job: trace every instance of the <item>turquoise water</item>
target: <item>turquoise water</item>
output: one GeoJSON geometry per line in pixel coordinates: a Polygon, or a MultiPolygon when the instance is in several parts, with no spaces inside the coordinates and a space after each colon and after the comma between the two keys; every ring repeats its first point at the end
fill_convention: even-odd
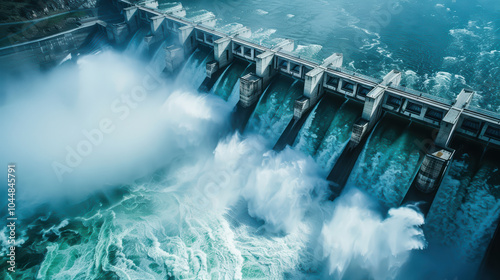
{"type": "Polygon", "coordinates": [[[478,265],[496,228],[496,219],[500,214],[500,181],[499,166],[496,152],[492,151],[479,163],[473,158],[479,153],[470,148],[462,151],[451,164],[450,169],[439,190],[434,203],[430,211],[425,229],[429,239],[436,243],[456,248],[458,258],[478,265]]]}
{"type": "Polygon", "coordinates": [[[331,95],[326,95],[312,112],[306,121],[295,141],[294,146],[306,154],[311,155],[316,161],[325,171],[329,172],[332,168],[350,138],[352,130],[352,126],[361,113],[362,108],[360,104],[342,99],[331,95]]]}
{"type": "Polygon", "coordinates": [[[284,76],[280,76],[273,80],[262,96],[252,116],[249,121],[246,132],[251,133],[257,133],[265,137],[273,146],[279,138],[286,127],[293,117],[293,108],[295,100],[299,98],[303,93],[303,82],[284,76]]]}
{"type": "MultiPolygon", "coordinates": [[[[264,93],[244,135],[228,133],[230,113],[234,106],[227,92],[235,90],[223,83],[237,83],[237,75],[224,75],[214,92],[225,91],[228,101],[216,94],[199,94],[193,88],[192,83],[203,78],[204,62],[212,55],[201,50],[192,54],[175,78],[164,81],[150,91],[145,99],[124,95],[131,90],[134,95],[143,78],[147,65],[111,52],[80,58],[80,62],[48,73],[25,92],[39,94],[34,100],[18,96],[23,102],[13,102],[4,114],[17,114],[15,126],[23,127],[25,144],[45,152],[30,154],[27,162],[25,149],[16,145],[1,158],[19,158],[18,164],[30,173],[21,172],[25,187],[19,190],[19,216],[17,270],[14,276],[6,272],[7,239],[1,239],[2,278],[79,279],[277,279],[342,278],[346,276],[362,279],[368,275],[383,279],[396,277],[401,265],[407,261],[411,251],[423,249],[426,244],[420,229],[408,230],[424,224],[422,215],[407,207],[395,208],[382,215],[371,198],[355,190],[333,202],[327,200],[329,193],[324,171],[313,158],[288,147],[276,154],[271,147],[292,117],[294,100],[302,94],[303,83],[287,77],[276,78],[264,93]],[[116,129],[102,138],[71,172],[63,173],[61,182],[52,168],[54,158],[66,165],[66,149],[80,149],[82,128],[97,133],[92,125],[102,121],[103,115],[112,121],[116,129]],[[384,240],[386,230],[399,236],[399,242],[389,244],[384,240]],[[40,128],[42,123],[55,124],[48,133],[40,128]],[[345,233],[361,230],[374,233],[357,236],[345,233]],[[68,79],[68,72],[80,84],[70,81],[61,86],[60,82],[68,79]],[[377,246],[361,247],[376,236],[377,246]],[[76,97],[68,101],[66,92],[72,92],[76,97]]],[[[344,126],[337,117],[354,114],[347,104],[338,103],[338,112],[330,116],[331,123],[322,128],[325,138],[344,126]]],[[[14,93],[25,84],[15,83],[7,91],[14,93]]],[[[243,73],[247,66],[235,69],[243,73]]],[[[4,141],[18,141],[13,138],[3,138],[4,141]]]]}
{"type": "Polygon", "coordinates": [[[384,205],[388,207],[394,207],[400,205],[406,193],[410,186],[414,176],[418,169],[423,158],[423,144],[431,135],[431,131],[421,127],[417,124],[413,124],[408,121],[387,115],[379,123],[370,136],[349,178],[347,185],[359,187],[378,199],[384,205]]]}
{"type": "Polygon", "coordinates": [[[224,72],[224,73],[215,84],[212,90],[212,93],[220,97],[226,101],[228,101],[233,94],[238,95],[236,96],[239,100],[239,78],[251,72],[251,63],[243,63],[238,61],[234,61],[224,72]]]}
{"type": "MultiPolygon", "coordinates": [[[[457,257],[457,265],[473,274],[495,228],[495,219],[500,212],[497,154],[489,154],[480,161],[478,155],[462,151],[453,162],[426,220],[412,208],[399,206],[422,159],[422,143],[431,138],[431,132],[414,123],[387,116],[374,129],[349,178],[347,191],[334,201],[329,201],[328,183],[324,179],[349,139],[353,124],[361,113],[361,104],[326,95],[308,117],[293,146],[278,153],[271,148],[292,118],[294,101],[303,94],[303,83],[283,75],[273,80],[262,96],[243,136],[229,133],[229,116],[239,96],[239,78],[253,69],[248,63],[236,62],[230,65],[214,86],[210,95],[195,92],[205,77],[205,63],[213,59],[213,53],[203,49],[196,50],[173,78],[163,82],[141,102],[127,97],[144,79],[146,65],[155,65],[161,54],[148,63],[130,61],[130,53],[145,53],[141,30],[132,39],[125,56],[105,52],[44,74],[31,74],[29,83],[14,79],[0,88],[7,96],[0,118],[13,120],[0,124],[2,131],[17,131],[2,138],[0,145],[13,148],[0,151],[0,158],[18,159],[23,187],[19,190],[18,271],[14,276],[6,272],[6,239],[1,235],[0,274],[1,279],[397,279],[423,278],[439,270],[451,279],[462,274],[446,267],[424,267],[412,258],[416,252],[432,252],[441,246],[453,252],[441,258],[457,257]],[[93,130],[104,118],[111,118],[117,129],[103,138],[82,161],[58,182],[52,167],[54,159],[64,163],[68,147],[75,149],[82,141],[82,130],[93,130]],[[404,264],[419,268],[418,273],[401,270],[404,264]]],[[[233,21],[253,27],[252,39],[266,44],[277,38],[293,38],[297,41],[296,55],[320,59],[340,49],[344,54],[344,65],[360,72],[380,77],[394,67],[405,71],[404,84],[450,98],[464,85],[474,86],[484,98],[476,103],[494,111],[500,104],[493,93],[497,86],[498,42],[498,3],[485,1],[467,2],[402,1],[386,23],[373,26],[378,14],[388,10],[387,3],[368,1],[362,4],[343,1],[322,1],[312,5],[303,1],[252,1],[230,1],[182,2],[188,8],[188,18],[208,16],[205,8],[218,16],[220,28],[233,21]]]]}
{"type": "Polygon", "coordinates": [[[213,60],[213,53],[210,51],[203,48],[197,48],[190,56],[182,67],[177,75],[176,80],[177,86],[185,86],[185,81],[190,79],[191,83],[188,85],[197,90],[202,83],[206,76],[206,72],[203,66],[209,61],[213,60]]]}

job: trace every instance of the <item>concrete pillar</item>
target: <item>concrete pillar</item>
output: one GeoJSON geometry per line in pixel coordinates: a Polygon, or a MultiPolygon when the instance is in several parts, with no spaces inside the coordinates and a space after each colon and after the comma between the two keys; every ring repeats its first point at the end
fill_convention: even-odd
{"type": "Polygon", "coordinates": [[[294,118],[300,118],[305,111],[309,109],[316,104],[324,93],[323,89],[323,85],[324,73],[328,67],[332,66],[335,67],[342,67],[343,58],[342,54],[336,53],[329,57],[324,60],[322,65],[306,73],[305,77],[304,92],[302,97],[297,100],[294,109],[294,118]],[[304,98],[308,99],[308,102],[304,102],[304,98]],[[298,111],[300,107],[304,111],[298,111]],[[302,105],[307,104],[307,107],[302,105]]]}
{"type": "Polygon", "coordinates": [[[362,140],[365,135],[369,129],[368,126],[369,122],[364,119],[360,119],[354,123],[350,140],[353,146],[357,146],[362,140]]]}
{"type": "Polygon", "coordinates": [[[160,27],[163,23],[165,19],[165,16],[159,15],[161,16],[156,16],[151,18],[151,29],[152,33],[157,33],[160,27]]]}
{"type": "Polygon", "coordinates": [[[214,59],[218,62],[219,66],[219,68],[222,68],[228,65],[233,61],[232,44],[232,39],[229,37],[224,37],[214,41],[214,59]]]}
{"type": "Polygon", "coordinates": [[[426,154],[413,181],[404,198],[402,204],[416,204],[424,216],[426,216],[430,209],[446,171],[453,157],[455,150],[447,148],[435,147],[432,151],[426,154]]]}
{"type": "Polygon", "coordinates": [[[189,54],[193,52],[196,48],[198,44],[198,42],[195,37],[194,26],[192,25],[188,25],[179,28],[178,37],[179,35],[179,42],[184,48],[186,54],[189,54]]]}
{"type": "Polygon", "coordinates": [[[240,78],[240,104],[246,108],[251,106],[255,104],[258,100],[263,90],[262,78],[259,77],[254,74],[250,73],[240,78]]]}
{"type": "Polygon", "coordinates": [[[415,179],[417,189],[424,193],[430,193],[435,191],[439,186],[441,180],[444,175],[446,169],[454,154],[454,150],[445,148],[441,148],[434,152],[426,154],[415,179]]]}
{"type": "Polygon", "coordinates": [[[277,74],[274,64],[275,53],[282,50],[291,51],[294,49],[294,40],[287,39],[278,43],[271,51],[267,51],[255,57],[256,65],[256,74],[248,74],[240,79],[240,104],[244,107],[249,107],[259,100],[259,96],[263,93],[263,89],[268,86],[273,77],[277,74]]]}
{"type": "Polygon", "coordinates": [[[304,96],[302,96],[302,97],[296,100],[294,104],[294,118],[296,119],[300,119],[304,114],[310,106],[310,99],[304,96]]]}
{"type": "Polygon", "coordinates": [[[271,79],[276,73],[276,72],[273,66],[274,56],[274,52],[270,51],[263,52],[265,53],[259,54],[256,58],[256,74],[257,76],[262,78],[264,87],[266,87],[269,83],[271,79]]]}
{"type": "Polygon", "coordinates": [[[391,72],[386,75],[380,85],[387,87],[388,87],[392,85],[399,85],[401,80],[401,72],[397,70],[392,70],[391,72]]]}
{"type": "Polygon", "coordinates": [[[378,85],[369,92],[365,98],[365,102],[361,119],[354,124],[353,129],[351,136],[351,145],[355,146],[359,144],[363,138],[372,129],[379,119],[381,115],[382,111],[382,107],[383,99],[385,91],[389,85],[398,85],[401,79],[401,74],[399,71],[393,70],[385,76],[381,84],[378,85]]]}
{"type": "Polygon", "coordinates": [[[240,103],[244,108],[254,105],[255,101],[256,103],[263,92],[263,89],[268,86],[272,78],[277,72],[275,71],[273,62],[274,60],[275,52],[271,51],[266,51],[256,57],[256,74],[248,74],[240,78],[240,103]]]}
{"type": "Polygon", "coordinates": [[[383,98],[385,90],[385,88],[381,86],[378,86],[369,92],[365,99],[365,101],[362,114],[362,118],[370,122],[376,122],[381,113],[382,103],[383,98]]]}
{"type": "Polygon", "coordinates": [[[436,145],[443,147],[447,147],[450,140],[457,125],[459,119],[462,112],[470,102],[474,94],[474,91],[466,89],[463,89],[459,95],[458,95],[454,104],[447,113],[443,119],[440,124],[440,129],[437,136],[435,141],[436,145]]]}
{"type": "Polygon", "coordinates": [[[176,46],[172,46],[165,47],[166,57],[166,71],[170,72],[171,73],[178,69],[182,64],[184,61],[184,52],[183,48],[176,46]]]}
{"type": "Polygon", "coordinates": [[[321,94],[322,90],[322,86],[325,69],[320,68],[316,68],[306,73],[305,78],[304,91],[303,95],[308,98],[310,99],[310,103],[315,104],[317,100],[318,100],[321,94]]]}
{"type": "Polygon", "coordinates": [[[125,19],[130,30],[130,34],[131,33],[135,32],[138,28],[138,8],[133,6],[132,7],[128,7],[123,9],[123,10],[125,13],[125,19]]]}
{"type": "Polygon", "coordinates": [[[432,152],[427,153],[413,182],[403,201],[404,202],[426,202],[418,204],[423,214],[427,214],[431,206],[440,184],[448,166],[453,157],[455,151],[447,147],[462,111],[468,105],[472,98],[474,92],[471,90],[462,90],[455,102],[441,122],[439,132],[435,142],[436,145],[432,152]]]}
{"type": "Polygon", "coordinates": [[[130,33],[127,24],[123,23],[119,23],[115,24],[107,25],[111,27],[111,32],[113,35],[113,39],[109,38],[108,34],[108,38],[116,44],[119,45],[125,42],[130,33]]]}
{"type": "Polygon", "coordinates": [[[217,61],[211,61],[206,64],[206,74],[208,78],[212,78],[213,75],[220,69],[217,61]]]}

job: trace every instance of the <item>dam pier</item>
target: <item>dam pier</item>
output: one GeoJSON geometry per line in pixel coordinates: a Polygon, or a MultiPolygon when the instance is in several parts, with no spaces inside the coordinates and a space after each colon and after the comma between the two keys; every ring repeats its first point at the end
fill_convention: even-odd
{"type": "MultiPolygon", "coordinates": [[[[79,28],[34,41],[0,48],[0,62],[14,60],[18,57],[23,57],[38,65],[56,65],[69,55],[93,53],[99,50],[98,41],[105,40],[118,49],[122,48],[138,31],[144,34],[141,42],[147,53],[162,53],[162,59],[157,62],[160,71],[165,75],[176,75],[194,52],[201,48],[210,50],[210,54],[203,63],[204,73],[203,81],[198,88],[199,92],[210,93],[234,63],[243,63],[249,66],[238,73],[237,94],[238,100],[231,115],[232,128],[243,133],[267,91],[275,82],[283,77],[299,82],[296,86],[301,86],[299,95],[285,92],[292,100],[287,109],[292,111],[291,115],[283,114],[284,129],[279,128],[277,140],[272,138],[273,149],[277,152],[294,145],[304,125],[320,102],[331,96],[343,101],[357,104],[363,109],[355,122],[351,122],[350,136],[332,166],[328,166],[328,179],[333,199],[341,194],[366,147],[371,135],[386,116],[402,119],[410,123],[417,123],[435,132],[432,137],[423,141],[419,151],[421,158],[399,205],[415,204],[425,216],[428,214],[456,153],[450,144],[454,136],[460,136],[483,147],[485,151],[500,148],[500,115],[472,106],[472,100],[476,91],[467,88],[462,90],[453,101],[401,86],[402,72],[393,69],[381,79],[354,72],[343,67],[344,57],[342,53],[334,53],[322,61],[302,57],[293,53],[296,43],[290,39],[283,39],[270,45],[253,40],[251,30],[246,27],[238,27],[229,31],[217,30],[215,16],[211,15],[192,19],[186,18],[186,11],[181,4],[173,4],[166,8],[159,9],[156,1],[143,1],[140,5],[124,0],[112,0],[114,7],[123,13],[123,21],[107,22],[98,19],[86,23],[79,28]]],[[[498,259],[500,254],[500,227],[496,232],[483,262],[491,271],[493,264],[489,256],[498,259]]]]}
{"type": "Polygon", "coordinates": [[[425,156],[403,203],[424,200],[427,206],[422,209],[425,213],[430,205],[449,163],[453,159],[454,151],[447,145],[454,135],[459,135],[490,148],[498,148],[500,144],[500,115],[470,105],[474,90],[465,89],[452,101],[400,86],[401,74],[398,70],[391,71],[382,79],[371,77],[342,68],[343,54],[335,53],[322,61],[304,58],[292,53],[295,46],[293,39],[284,39],[270,46],[251,41],[251,30],[245,27],[239,27],[228,32],[217,31],[215,27],[216,20],[214,14],[188,20],[182,4],[173,4],[160,10],[157,2],[150,0],[135,4],[125,0],[116,0],[112,3],[123,15],[123,21],[106,22],[98,20],[86,23],[79,28],[34,41],[6,47],[0,49],[0,59],[4,60],[30,53],[27,57],[32,57],[41,52],[42,60],[30,61],[39,65],[62,60],[64,56],[86,48],[91,52],[93,40],[106,38],[112,44],[119,47],[140,29],[145,35],[143,41],[146,50],[165,53],[159,67],[165,73],[175,73],[198,47],[209,48],[214,58],[206,62],[206,77],[200,87],[201,91],[209,92],[223,72],[236,60],[252,64],[255,71],[244,75],[239,80],[239,99],[232,116],[232,122],[235,129],[243,131],[267,87],[282,74],[304,83],[302,94],[293,103],[293,115],[273,147],[279,151],[294,142],[310,112],[327,93],[363,105],[362,114],[352,126],[350,139],[328,176],[334,193],[339,193],[345,185],[370,133],[385,113],[396,116],[436,129],[436,138],[427,140],[429,148],[421,148],[425,156]]]}

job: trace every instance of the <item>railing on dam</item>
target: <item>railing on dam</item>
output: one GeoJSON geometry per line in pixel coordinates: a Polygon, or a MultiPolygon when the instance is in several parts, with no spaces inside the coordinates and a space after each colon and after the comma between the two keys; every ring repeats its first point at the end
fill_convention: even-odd
{"type": "MultiPolygon", "coordinates": [[[[233,34],[223,28],[215,29],[215,19],[210,18],[203,20],[196,19],[192,20],[188,19],[183,16],[175,16],[175,13],[166,13],[156,9],[139,5],[135,5],[123,0],[118,0],[122,5],[139,11],[139,17],[144,23],[154,25],[154,20],[160,18],[165,21],[167,29],[177,34],[182,31],[179,29],[188,26],[194,29],[194,37],[197,42],[213,47],[216,40],[223,38],[231,38],[231,49],[234,56],[251,61],[255,61],[258,55],[265,52],[274,52],[274,66],[277,71],[287,74],[299,79],[305,79],[305,75],[308,71],[320,67],[324,67],[325,75],[323,89],[363,102],[365,101],[366,93],[381,83],[381,79],[368,76],[340,67],[322,66],[322,61],[298,55],[284,50],[278,49],[271,45],[233,34]]],[[[382,105],[382,109],[401,115],[435,126],[439,126],[443,118],[452,108],[455,101],[418,91],[402,86],[389,84],[386,88],[386,93],[382,105]]],[[[456,131],[486,142],[500,145],[500,115],[477,107],[467,106],[457,123],[456,131]]]]}

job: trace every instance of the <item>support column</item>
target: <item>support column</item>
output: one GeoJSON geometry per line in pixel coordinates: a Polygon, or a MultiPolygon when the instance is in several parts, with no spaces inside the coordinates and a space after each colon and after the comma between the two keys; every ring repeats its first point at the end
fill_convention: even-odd
{"type": "Polygon", "coordinates": [[[262,78],[263,82],[263,86],[266,87],[274,76],[276,75],[276,72],[273,66],[274,56],[274,52],[270,51],[266,51],[256,57],[256,76],[262,78]]]}
{"type": "Polygon", "coordinates": [[[214,48],[214,60],[206,63],[206,74],[207,78],[211,79],[219,70],[225,67],[231,63],[233,59],[232,48],[232,37],[223,37],[213,42],[214,48]]]}
{"type": "Polygon", "coordinates": [[[474,91],[466,89],[463,89],[458,96],[453,106],[447,113],[443,119],[440,124],[440,129],[436,138],[435,143],[439,146],[446,147],[450,141],[459,119],[462,112],[471,101],[474,94],[474,91]]]}
{"type": "Polygon", "coordinates": [[[311,108],[319,101],[323,94],[323,81],[325,72],[329,66],[340,67],[343,59],[342,54],[333,54],[333,55],[324,60],[321,66],[317,67],[306,73],[305,78],[304,91],[302,96],[295,101],[294,106],[294,114],[288,125],[283,132],[275,145],[273,149],[277,151],[280,151],[288,145],[292,145],[308,116],[311,111],[311,108]]]}
{"type": "Polygon", "coordinates": [[[418,206],[425,216],[430,209],[440,184],[453,157],[455,150],[448,147],[449,142],[457,124],[460,116],[463,110],[470,102],[474,93],[473,91],[464,89],[458,96],[455,102],[441,122],[439,132],[435,142],[435,147],[429,152],[425,156],[419,170],[403,200],[402,204],[419,202],[418,206]]]}
{"type": "Polygon", "coordinates": [[[256,57],[256,74],[250,73],[246,75],[240,79],[240,104],[245,108],[251,107],[253,105],[258,101],[260,96],[263,92],[264,88],[268,86],[271,80],[277,73],[274,68],[273,64],[275,53],[272,51],[266,51],[256,57]]]}
{"type": "Polygon", "coordinates": [[[155,38],[155,41],[160,41],[165,39],[166,37],[165,17],[166,16],[156,16],[152,18],[151,19],[151,26],[150,26],[152,34],[154,34],[155,38]]]}
{"type": "Polygon", "coordinates": [[[172,45],[165,48],[166,58],[166,65],[165,70],[170,73],[174,72],[176,70],[183,64],[184,60],[184,52],[183,48],[176,46],[172,45]]]}
{"type": "Polygon", "coordinates": [[[246,108],[250,107],[256,103],[262,93],[263,89],[262,78],[259,77],[250,73],[240,78],[240,103],[242,107],[246,108]]]}
{"type": "Polygon", "coordinates": [[[403,205],[408,204],[416,204],[425,217],[428,214],[442,180],[453,157],[455,150],[444,147],[435,147],[432,151],[427,153],[424,158],[418,172],[404,198],[401,204],[403,205]]]}
{"type": "Polygon", "coordinates": [[[192,25],[188,25],[179,28],[178,37],[179,35],[179,42],[184,48],[185,54],[189,54],[193,52],[196,48],[198,44],[198,42],[195,38],[194,26],[192,25]]]}
{"type": "Polygon", "coordinates": [[[270,50],[258,55],[255,57],[256,65],[256,74],[248,74],[240,79],[240,105],[247,108],[253,105],[257,102],[264,89],[269,85],[272,79],[277,73],[276,69],[274,67],[274,63],[275,53],[282,50],[291,51],[294,49],[294,40],[287,39],[280,42],[270,50]]]}
{"type": "Polygon", "coordinates": [[[229,36],[218,39],[213,42],[214,48],[214,61],[208,62],[206,68],[206,73],[208,78],[212,78],[216,72],[222,69],[230,64],[233,60],[232,43],[232,39],[236,36],[242,34],[246,36],[248,31],[248,28],[243,28],[233,33],[231,36],[229,36]]]}
{"type": "Polygon", "coordinates": [[[426,193],[430,193],[437,190],[440,181],[447,167],[453,156],[455,151],[451,149],[443,148],[438,148],[435,152],[426,154],[419,171],[416,177],[416,186],[421,192],[426,193]]]}
{"type": "Polygon", "coordinates": [[[117,45],[120,45],[124,43],[129,35],[129,29],[126,23],[107,24],[104,22],[102,22],[102,26],[105,27],[108,39],[109,40],[117,45]]]}
{"type": "Polygon", "coordinates": [[[311,104],[315,104],[316,102],[322,94],[322,87],[325,69],[320,67],[318,67],[308,72],[305,76],[304,91],[303,96],[309,99],[311,104]]]}
{"type": "Polygon", "coordinates": [[[341,53],[335,53],[329,57],[324,60],[322,65],[308,72],[305,76],[304,91],[303,96],[296,100],[294,106],[294,118],[300,119],[304,113],[316,104],[324,93],[323,86],[324,73],[328,67],[342,67],[343,57],[341,53]]]}
{"type": "Polygon", "coordinates": [[[393,70],[385,76],[381,84],[378,85],[367,94],[365,101],[362,115],[361,119],[354,124],[350,142],[350,145],[357,146],[371,129],[372,129],[379,119],[381,115],[382,111],[382,103],[385,91],[389,85],[399,85],[401,78],[401,74],[399,71],[393,70]]]}
{"type": "Polygon", "coordinates": [[[219,66],[219,68],[223,68],[228,65],[233,61],[232,44],[232,39],[229,37],[225,37],[219,39],[214,42],[214,59],[218,62],[219,66]]]}
{"type": "Polygon", "coordinates": [[[161,16],[156,16],[151,18],[151,29],[152,33],[156,33],[160,27],[163,23],[165,19],[165,17],[160,15],[161,16]]]}
{"type": "Polygon", "coordinates": [[[138,28],[138,8],[133,6],[132,7],[128,7],[123,9],[125,13],[125,19],[130,30],[130,34],[131,33],[135,32],[138,28]]]}

